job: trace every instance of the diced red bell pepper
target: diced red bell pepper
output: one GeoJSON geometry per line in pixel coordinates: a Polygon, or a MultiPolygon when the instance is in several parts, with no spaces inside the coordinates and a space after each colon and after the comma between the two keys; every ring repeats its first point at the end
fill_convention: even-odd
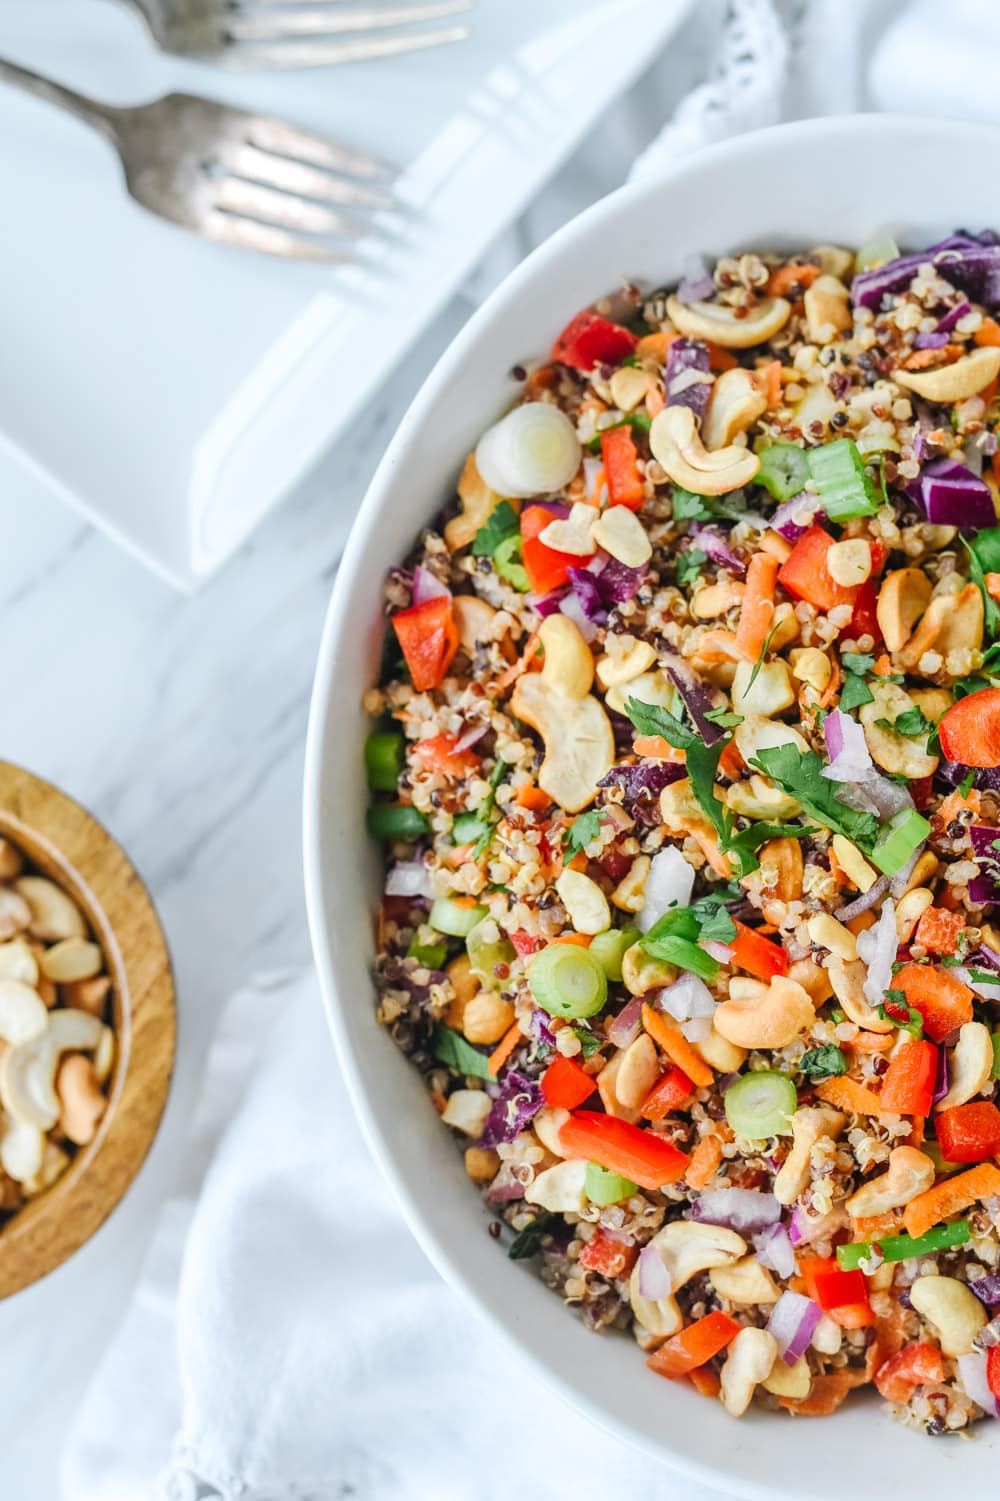
{"type": "Polygon", "coordinates": [[[442,734],[419,742],[413,748],[413,753],[427,769],[437,771],[448,777],[459,778],[477,769],[481,759],[471,747],[458,751],[454,750],[459,738],[452,734],[442,734]]]}
{"type": "Polygon", "coordinates": [[[949,759],[971,767],[992,767],[1000,764],[1000,688],[988,687],[971,694],[952,705],[939,722],[938,733],[943,754],[949,759]]]}
{"type": "Polygon", "coordinates": [[[601,449],[610,506],[623,505],[634,512],[640,510],[645,500],[644,482],[637,465],[637,451],[630,427],[625,425],[604,430],[601,434],[601,449]]]}
{"type": "Polygon", "coordinates": [[[457,651],[458,634],[453,617],[451,596],[436,596],[397,614],[392,619],[392,624],[404,656],[415,689],[421,693],[439,686],[457,651]]]}
{"type": "Polygon", "coordinates": [[[582,555],[566,553],[549,547],[539,540],[539,534],[555,519],[550,511],[541,506],[530,506],[522,510],[520,521],[521,529],[523,562],[532,590],[539,595],[549,593],[566,585],[569,580],[568,569],[585,566],[587,560],[582,555]]]}
{"type": "Polygon", "coordinates": [[[905,1346],[887,1360],[875,1372],[874,1383],[881,1396],[886,1400],[898,1404],[904,1404],[910,1400],[917,1386],[940,1383],[944,1378],[944,1366],[941,1351],[935,1346],[928,1343],[917,1342],[905,1346]]]}
{"type": "Polygon", "coordinates": [[[577,315],[564,329],[553,345],[551,356],[553,360],[588,373],[598,364],[619,364],[634,351],[639,339],[628,329],[586,309],[577,315]]]}
{"type": "Polygon", "coordinates": [[[722,1311],[715,1311],[697,1320],[669,1339],[647,1359],[647,1366],[656,1373],[672,1379],[685,1376],[711,1359],[732,1342],[741,1329],[736,1321],[722,1311]]]}
{"type": "Polygon", "coordinates": [[[882,644],[883,639],[877,618],[878,587],[869,579],[857,587],[851,620],[845,634],[850,639],[856,641],[865,634],[872,637],[873,649],[878,649],[882,644]]]}
{"type": "Polygon", "coordinates": [[[509,935],[518,956],[523,959],[537,951],[542,945],[542,940],[524,930],[515,930],[509,935]]]}
{"type": "Polygon", "coordinates": [[[787,592],[825,612],[839,605],[854,605],[859,586],[846,587],[837,583],[830,573],[827,564],[827,555],[835,539],[819,525],[813,525],[796,542],[791,553],[779,570],[778,581],[787,592]]]}
{"type": "Polygon", "coordinates": [[[843,1271],[832,1258],[811,1257],[799,1260],[799,1271],[805,1282],[808,1294],[836,1323],[845,1328],[859,1328],[875,1323],[875,1314],[870,1305],[864,1276],[859,1270],[843,1271]]]}
{"type": "Polygon", "coordinates": [[[886,1113],[927,1116],[931,1112],[937,1069],[937,1048],[925,1039],[916,1039],[902,1045],[892,1060],[883,1078],[879,1099],[880,1115],[886,1113]]]}
{"type": "Polygon", "coordinates": [[[644,1118],[654,1122],[664,1119],[669,1113],[679,1108],[690,1099],[694,1091],[694,1086],[690,1078],[680,1067],[675,1065],[658,1080],[644,1100],[639,1112],[644,1118]]]}
{"type": "Polygon", "coordinates": [[[608,1231],[598,1228],[592,1238],[582,1249],[579,1256],[579,1264],[609,1279],[621,1278],[630,1272],[638,1254],[638,1247],[624,1242],[608,1231]]]}
{"type": "Polygon", "coordinates": [[[678,1181],[687,1169],[688,1157],[664,1137],[615,1117],[592,1111],[574,1111],[559,1132],[560,1144],[567,1158],[585,1158],[646,1188],[653,1189],[678,1181]]]}
{"type": "Polygon", "coordinates": [[[938,1044],[952,1032],[973,1019],[974,991],[946,970],[920,964],[908,964],[893,977],[893,988],[902,989],[908,1004],[921,1013],[925,1035],[938,1044]]]}
{"type": "Polygon", "coordinates": [[[730,945],[733,950],[732,964],[767,984],[774,976],[785,974],[789,967],[789,958],[783,948],[737,920],[736,925],[737,933],[730,945]]]}
{"type": "Polygon", "coordinates": [[[975,1101],[940,1111],[935,1119],[936,1136],[945,1161],[957,1163],[979,1163],[1000,1154],[1000,1110],[992,1101],[975,1101]]]}
{"type": "Polygon", "coordinates": [[[547,1103],[554,1108],[569,1110],[575,1109],[591,1096],[597,1088],[596,1079],[587,1073],[581,1065],[572,1058],[558,1054],[548,1066],[541,1080],[542,1092],[547,1103]]]}
{"type": "Polygon", "coordinates": [[[1000,1402],[1000,1346],[993,1346],[987,1352],[986,1376],[989,1387],[995,1398],[1000,1402]]]}

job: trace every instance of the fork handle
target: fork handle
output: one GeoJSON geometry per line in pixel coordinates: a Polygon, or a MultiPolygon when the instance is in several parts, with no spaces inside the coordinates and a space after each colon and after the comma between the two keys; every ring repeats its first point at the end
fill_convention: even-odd
{"type": "Polygon", "coordinates": [[[118,110],[66,87],[48,78],[0,57],[0,81],[9,83],[69,111],[84,120],[109,139],[114,137],[118,110]]]}

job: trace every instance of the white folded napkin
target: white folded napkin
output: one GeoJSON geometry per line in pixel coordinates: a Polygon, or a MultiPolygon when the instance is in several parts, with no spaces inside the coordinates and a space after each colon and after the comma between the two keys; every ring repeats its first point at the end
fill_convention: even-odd
{"type": "Polygon", "coordinates": [[[441,1281],[412,1238],[361,1138],[336,1067],[314,977],[250,987],[230,1000],[210,1054],[191,1140],[190,1164],[205,1164],[203,1180],[165,1208],[135,1297],[81,1410],[64,1468],[66,1501],[203,1501],[341,1501],[554,1501],[571,1490],[577,1501],[604,1501],[615,1495],[712,1501],[716,1493],[681,1483],[662,1467],[601,1434],[547,1390],[441,1281]],[[524,1431],[526,1413],[533,1433],[546,1435],[527,1460],[522,1446],[501,1439],[524,1431]]]}

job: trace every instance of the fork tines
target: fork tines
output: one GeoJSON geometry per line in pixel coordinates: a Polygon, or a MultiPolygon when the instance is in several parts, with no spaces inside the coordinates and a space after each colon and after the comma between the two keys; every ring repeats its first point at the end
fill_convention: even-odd
{"type": "Polygon", "coordinates": [[[319,66],[388,57],[460,41],[468,36],[470,28],[462,24],[427,29],[425,23],[468,12],[475,0],[419,0],[415,3],[357,5],[338,0],[239,0],[227,10],[224,22],[225,47],[219,58],[229,67],[251,68],[319,66]]]}

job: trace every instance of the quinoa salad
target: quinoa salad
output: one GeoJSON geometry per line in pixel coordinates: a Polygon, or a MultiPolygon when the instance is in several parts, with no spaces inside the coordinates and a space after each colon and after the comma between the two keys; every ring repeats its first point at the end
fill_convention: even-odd
{"type": "Polygon", "coordinates": [[[385,891],[377,912],[378,1018],[414,1065],[488,1207],[498,1255],[533,1260],[541,1277],[594,1331],[629,1330],[654,1375],[686,1384],[736,1417],[762,1407],[804,1417],[833,1414],[855,1389],[873,1388],[896,1420],[935,1436],[1000,1416],[1000,545],[997,437],[1000,415],[1000,235],[961,232],[907,255],[890,241],[693,261],[673,288],[623,287],[570,320],[543,364],[512,370],[512,409],[480,437],[439,517],[387,581],[381,681],[367,695],[368,831],[386,850],[385,891]]]}

